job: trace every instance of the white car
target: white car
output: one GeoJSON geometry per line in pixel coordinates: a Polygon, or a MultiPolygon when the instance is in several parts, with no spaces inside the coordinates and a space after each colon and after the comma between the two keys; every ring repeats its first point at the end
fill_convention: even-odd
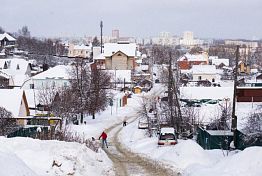
{"type": "Polygon", "coordinates": [[[177,143],[177,138],[175,133],[175,129],[171,127],[163,127],[165,128],[161,128],[159,135],[158,145],[160,146],[165,145],[176,145],[177,143]]]}
{"type": "Polygon", "coordinates": [[[138,124],[138,129],[148,129],[148,123],[146,118],[140,118],[138,124]]]}

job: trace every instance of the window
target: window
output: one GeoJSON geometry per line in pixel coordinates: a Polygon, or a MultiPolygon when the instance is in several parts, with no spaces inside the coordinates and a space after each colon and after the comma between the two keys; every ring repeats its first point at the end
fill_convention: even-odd
{"type": "Polygon", "coordinates": [[[34,84],[30,84],[30,89],[34,89],[34,84]]]}

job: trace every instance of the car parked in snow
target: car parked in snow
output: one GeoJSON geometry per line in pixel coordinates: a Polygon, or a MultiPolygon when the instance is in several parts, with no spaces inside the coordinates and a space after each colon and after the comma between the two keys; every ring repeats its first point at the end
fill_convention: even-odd
{"type": "Polygon", "coordinates": [[[138,124],[138,129],[148,129],[148,122],[146,118],[140,118],[138,124]]]}
{"type": "Polygon", "coordinates": [[[158,144],[159,146],[166,145],[176,145],[177,143],[177,138],[175,133],[175,129],[171,127],[164,127],[160,129],[158,144]]]}

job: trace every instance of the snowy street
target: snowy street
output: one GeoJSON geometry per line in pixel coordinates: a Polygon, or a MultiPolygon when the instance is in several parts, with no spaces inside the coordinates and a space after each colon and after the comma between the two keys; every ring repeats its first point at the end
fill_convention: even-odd
{"type": "MultiPolygon", "coordinates": [[[[172,176],[170,175],[176,176],[177,174],[170,170],[165,168],[158,163],[150,160],[130,151],[124,147],[123,146],[119,140],[119,136],[118,138],[119,133],[122,129],[122,123],[121,123],[114,125],[108,129],[107,130],[107,131],[109,135],[110,144],[111,144],[108,149],[105,149],[105,151],[108,155],[108,157],[113,161],[114,169],[115,167],[115,172],[117,176],[133,176],[137,175],[150,176],[172,176]]],[[[135,119],[136,121],[136,117],[132,117],[129,119],[132,119],[131,124],[135,119]]]]}

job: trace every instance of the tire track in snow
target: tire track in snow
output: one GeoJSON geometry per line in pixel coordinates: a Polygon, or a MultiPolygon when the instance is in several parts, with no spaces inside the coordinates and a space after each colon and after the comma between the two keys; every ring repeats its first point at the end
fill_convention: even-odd
{"type": "MultiPolygon", "coordinates": [[[[122,127],[122,123],[118,123],[105,130],[112,136],[110,139],[110,145],[108,149],[105,149],[105,151],[110,159],[111,159],[113,163],[116,176],[175,176],[178,174],[175,174],[172,170],[165,168],[158,163],[147,158],[141,156],[126,149],[120,142],[118,138],[119,132],[121,131],[122,127]]],[[[131,119],[130,123],[134,122],[137,118],[135,117],[131,117],[131,119]]]]}

